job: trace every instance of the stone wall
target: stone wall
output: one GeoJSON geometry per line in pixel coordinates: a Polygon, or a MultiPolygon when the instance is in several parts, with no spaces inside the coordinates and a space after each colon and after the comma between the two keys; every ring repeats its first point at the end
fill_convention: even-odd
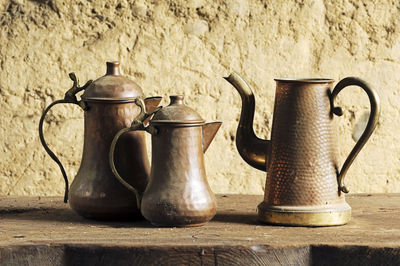
{"type": "MultiPolygon", "coordinates": [[[[259,137],[269,137],[270,133],[276,77],[329,77],[337,81],[347,76],[357,76],[366,79],[380,96],[382,107],[381,117],[377,129],[348,172],[346,181],[352,192],[400,192],[400,143],[397,138],[400,121],[400,100],[398,96],[400,80],[400,1],[390,1],[347,0],[337,1],[262,1],[194,0],[154,1],[146,0],[132,1],[116,0],[108,1],[0,0],[0,134],[1,138],[0,169],[0,195],[62,195],[64,186],[59,170],[40,145],[37,129],[40,115],[46,106],[63,95],[72,85],[67,73],[75,72],[82,84],[89,79],[95,79],[105,74],[105,61],[120,60],[124,74],[141,85],[147,95],[164,95],[162,104],[166,105],[169,94],[184,94],[187,104],[195,109],[208,121],[220,120],[224,123],[206,154],[206,165],[209,183],[215,193],[239,193],[262,194],[266,174],[252,168],[242,161],[236,150],[234,141],[241,105],[239,94],[222,78],[234,70],[244,76],[254,89],[257,103],[254,128],[259,137]]],[[[76,106],[65,105],[55,107],[46,120],[45,133],[50,146],[61,157],[71,181],[78,169],[82,153],[83,125],[83,112],[76,106]]],[[[367,97],[360,89],[353,87],[342,92],[337,100],[346,112],[338,121],[340,157],[343,161],[355,143],[368,115],[369,105],[367,97]]]]}

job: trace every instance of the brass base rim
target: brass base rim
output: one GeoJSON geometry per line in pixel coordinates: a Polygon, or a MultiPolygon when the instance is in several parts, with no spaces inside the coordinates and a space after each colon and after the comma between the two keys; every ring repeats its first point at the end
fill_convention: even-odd
{"type": "Polygon", "coordinates": [[[295,210],[280,211],[269,208],[265,206],[265,202],[262,202],[258,207],[258,219],[262,222],[270,224],[274,224],[296,226],[307,226],[311,227],[343,225],[349,222],[351,218],[351,207],[347,204],[343,205],[346,207],[339,210],[330,210],[326,209],[322,210],[307,211],[295,210]]]}

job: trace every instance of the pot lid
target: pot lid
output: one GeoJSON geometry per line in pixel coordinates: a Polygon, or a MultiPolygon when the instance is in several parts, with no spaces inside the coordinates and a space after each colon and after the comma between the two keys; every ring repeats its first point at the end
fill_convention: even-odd
{"type": "Polygon", "coordinates": [[[112,62],[107,62],[107,70],[105,75],[92,82],[82,95],[82,99],[86,101],[105,101],[124,102],[128,102],[132,101],[139,96],[143,96],[143,91],[136,83],[129,79],[121,75],[118,61],[114,61],[112,62]]]}
{"type": "Polygon", "coordinates": [[[204,124],[205,122],[199,114],[194,110],[183,103],[184,96],[180,95],[170,96],[170,104],[167,106],[160,109],[149,122],[153,124],[156,123],[185,124],[204,124]]]}

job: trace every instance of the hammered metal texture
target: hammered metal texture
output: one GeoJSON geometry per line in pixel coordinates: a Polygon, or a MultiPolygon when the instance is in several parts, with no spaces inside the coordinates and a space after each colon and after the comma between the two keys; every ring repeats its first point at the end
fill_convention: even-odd
{"type": "Polygon", "coordinates": [[[265,191],[265,201],[268,206],[315,206],[317,209],[345,203],[344,196],[338,192],[337,173],[337,163],[336,138],[334,122],[330,112],[329,92],[332,82],[320,83],[309,83],[302,81],[285,82],[277,80],[277,85],[274,112],[269,158],[267,164],[267,177],[265,191]]]}

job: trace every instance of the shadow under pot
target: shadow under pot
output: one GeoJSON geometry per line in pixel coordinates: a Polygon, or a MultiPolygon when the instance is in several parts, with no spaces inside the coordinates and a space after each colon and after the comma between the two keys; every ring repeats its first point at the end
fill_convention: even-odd
{"type": "Polygon", "coordinates": [[[110,166],[114,173],[116,178],[136,195],[143,216],[155,226],[176,226],[180,227],[193,226],[199,226],[204,224],[214,217],[216,210],[216,201],[207,181],[203,155],[214,138],[222,122],[206,123],[197,112],[183,104],[183,96],[170,96],[171,104],[156,111],[147,128],[143,122],[154,113],[147,112],[143,101],[139,99],[136,101],[142,111],[133,122],[131,127],[121,130],[114,138],[110,151],[110,166]],[[150,180],[144,193],[124,180],[114,166],[114,149],[119,137],[125,133],[144,129],[152,135],[152,160],[150,180]]]}
{"type": "MultiPolygon", "coordinates": [[[[69,203],[72,209],[82,216],[95,219],[108,220],[134,219],[142,217],[136,203],[136,197],[115,179],[109,166],[108,159],[109,148],[114,135],[123,128],[127,127],[132,120],[140,113],[140,108],[133,102],[139,97],[144,97],[142,90],[136,83],[121,75],[118,62],[107,62],[107,69],[106,74],[93,82],[89,80],[83,87],[79,87],[75,74],[71,73],[70,77],[74,82],[72,88],[65,93],[65,98],[54,102],[45,109],[39,123],[39,133],[41,142],[48,154],[59,166],[65,181],[65,192],[64,201],[67,202],[69,195],[69,203]],[[80,167],[69,189],[68,180],[65,170],[60,161],[47,145],[43,135],[43,125],[46,114],[53,106],[60,103],[69,103],[76,104],[84,110],[84,142],[83,153],[80,167]],[[84,89],[81,100],[77,101],[76,94],[84,89]]],[[[119,172],[126,176],[126,180],[140,191],[144,191],[147,186],[150,170],[143,132],[130,132],[121,138],[115,153],[116,158],[115,163],[119,172]]],[[[151,97],[144,100],[147,110],[155,110],[162,97],[151,97]]]]}

